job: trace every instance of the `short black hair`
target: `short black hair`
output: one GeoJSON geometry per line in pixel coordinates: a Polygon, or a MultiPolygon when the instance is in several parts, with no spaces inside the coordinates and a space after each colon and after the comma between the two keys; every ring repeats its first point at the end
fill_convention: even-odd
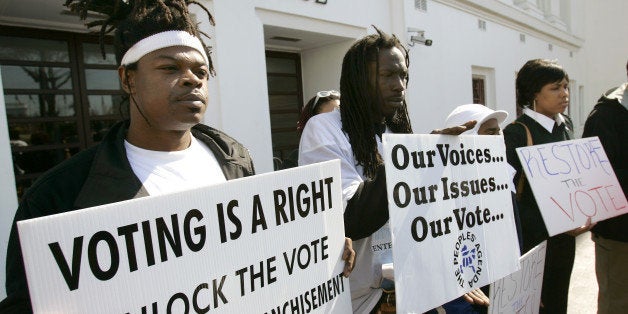
{"type": "Polygon", "coordinates": [[[531,107],[534,101],[536,94],[546,85],[552,83],[559,82],[566,78],[569,82],[569,77],[565,70],[554,60],[540,59],[534,59],[526,62],[522,68],[519,71],[516,78],[516,105],[522,108],[531,107]]]}

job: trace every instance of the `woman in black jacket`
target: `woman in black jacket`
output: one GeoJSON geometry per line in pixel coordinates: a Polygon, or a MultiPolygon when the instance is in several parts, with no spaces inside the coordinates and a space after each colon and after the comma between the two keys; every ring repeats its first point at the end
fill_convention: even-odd
{"type": "Polygon", "coordinates": [[[504,129],[504,133],[508,161],[517,171],[514,181],[517,187],[518,206],[521,220],[523,239],[522,253],[526,252],[546,239],[547,246],[540,313],[566,313],[570,277],[575,255],[575,236],[588,230],[589,226],[549,237],[546,227],[528,181],[522,178],[523,171],[515,149],[529,145],[528,136],[532,141],[531,145],[545,144],[573,139],[573,130],[570,118],[562,114],[569,105],[569,77],[562,67],[552,60],[535,59],[527,62],[519,71],[516,80],[516,105],[523,109],[523,114],[504,129]]]}

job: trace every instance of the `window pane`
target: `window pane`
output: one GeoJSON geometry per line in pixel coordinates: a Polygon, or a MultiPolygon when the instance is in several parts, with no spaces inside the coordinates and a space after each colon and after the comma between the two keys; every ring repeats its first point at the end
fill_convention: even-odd
{"type": "Polygon", "coordinates": [[[271,114],[271,127],[274,128],[293,128],[296,132],[296,125],[299,118],[299,115],[296,113],[288,113],[284,114],[271,114]]]}
{"type": "Polygon", "coordinates": [[[269,95],[269,106],[271,110],[293,110],[298,111],[299,109],[300,103],[297,95],[269,95]]]}
{"type": "Polygon", "coordinates": [[[69,58],[67,42],[63,41],[27,38],[4,36],[0,36],[0,59],[31,61],[67,62],[69,62],[69,58]]]}
{"type": "Polygon", "coordinates": [[[61,149],[42,150],[19,152],[13,152],[14,171],[17,176],[22,175],[41,173],[46,171],[70,157],[79,150],[77,148],[59,148],[61,149]]]}
{"type": "Polygon", "coordinates": [[[39,175],[73,155],[79,152],[79,147],[69,147],[61,149],[26,152],[13,152],[13,161],[14,171],[16,178],[16,188],[18,197],[20,200],[25,191],[32,185],[39,175]],[[43,162],[32,162],[33,159],[38,159],[40,158],[46,160],[43,162]]]}
{"type": "Polygon", "coordinates": [[[51,67],[38,67],[16,66],[2,66],[2,80],[5,89],[45,89],[49,90],[62,89],[72,89],[71,73],[69,68],[51,67]]]}
{"type": "Polygon", "coordinates": [[[473,78],[472,80],[473,94],[473,100],[475,104],[481,104],[485,105],[485,94],[484,79],[478,78],[473,78]]]}
{"type": "Polygon", "coordinates": [[[88,69],[85,70],[86,81],[86,85],[88,90],[120,90],[120,85],[117,70],[88,69]]]}
{"type": "Polygon", "coordinates": [[[75,115],[74,98],[72,94],[64,95],[47,94],[31,95],[17,94],[19,95],[5,95],[5,98],[7,117],[12,118],[39,117],[69,117],[75,115]]]}
{"type": "Polygon", "coordinates": [[[99,44],[83,43],[83,56],[84,56],[83,60],[85,64],[98,64],[105,65],[103,64],[113,65],[117,65],[116,61],[115,56],[112,45],[105,45],[105,49],[106,57],[104,60],[102,54],[99,44]]]}
{"type": "Polygon", "coordinates": [[[63,121],[61,122],[50,122],[28,123],[10,123],[9,128],[10,139],[13,141],[20,140],[17,146],[23,146],[34,147],[43,145],[58,144],[73,144],[78,143],[77,123],[73,121],[63,121]]]}
{"type": "Polygon", "coordinates": [[[268,73],[279,73],[296,74],[296,60],[292,59],[266,57],[266,67],[268,73]]]}
{"type": "Polygon", "coordinates": [[[298,89],[297,85],[297,81],[295,77],[286,77],[268,76],[268,88],[270,93],[277,92],[292,92],[296,93],[298,89]]]}
{"type": "Polygon", "coordinates": [[[89,95],[88,98],[89,112],[90,116],[116,115],[120,115],[120,105],[123,99],[123,95],[89,95]]]}

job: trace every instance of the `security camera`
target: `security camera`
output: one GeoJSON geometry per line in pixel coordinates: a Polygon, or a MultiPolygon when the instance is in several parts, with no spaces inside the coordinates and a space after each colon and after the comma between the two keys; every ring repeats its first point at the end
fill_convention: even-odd
{"type": "Polygon", "coordinates": [[[421,35],[411,36],[411,38],[410,38],[412,43],[420,43],[425,45],[426,46],[431,46],[433,42],[431,39],[426,39],[423,34],[419,34],[421,35]]]}
{"type": "Polygon", "coordinates": [[[431,46],[433,42],[431,39],[429,39],[425,38],[425,31],[423,30],[411,27],[408,27],[407,30],[410,33],[415,33],[415,35],[411,35],[410,37],[410,41],[409,45],[412,46],[417,43],[422,44],[426,46],[431,46]]]}

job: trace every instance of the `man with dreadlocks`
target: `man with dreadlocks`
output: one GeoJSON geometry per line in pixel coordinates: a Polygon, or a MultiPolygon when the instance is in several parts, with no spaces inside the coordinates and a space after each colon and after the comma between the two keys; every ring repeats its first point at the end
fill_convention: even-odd
{"type": "MultiPolygon", "coordinates": [[[[405,100],[409,61],[407,51],[395,35],[391,36],[375,28],[377,32],[356,41],[344,56],[340,81],[341,106],[339,111],[320,114],[310,119],[302,134],[299,151],[299,166],[334,159],[340,159],[343,196],[346,206],[344,214],[346,236],[353,239],[357,258],[350,281],[353,311],[357,313],[375,313],[380,310],[380,303],[386,304],[392,300],[381,293],[387,288],[387,283],[382,284],[382,264],[392,262],[392,245],[388,223],[388,206],[381,140],[382,133],[413,133],[405,100]]],[[[470,122],[465,125],[433,132],[447,134],[459,134],[476,123],[470,122]]]]}
{"type": "Polygon", "coordinates": [[[254,167],[248,152],[242,145],[222,132],[201,124],[208,100],[208,79],[213,70],[208,48],[200,41],[196,23],[190,19],[187,0],[147,0],[133,1],[111,0],[67,0],[66,4],[83,15],[89,10],[108,14],[111,18],[91,24],[102,26],[101,36],[116,27],[115,38],[116,57],[120,65],[119,76],[124,89],[129,95],[129,120],[115,124],[99,145],[84,151],[55,167],[39,178],[25,194],[17,210],[8,243],[6,284],[7,298],[0,303],[0,313],[25,313],[32,312],[16,226],[17,221],[59,213],[151,195],[156,195],[221,182],[254,174],[254,167]]]}

